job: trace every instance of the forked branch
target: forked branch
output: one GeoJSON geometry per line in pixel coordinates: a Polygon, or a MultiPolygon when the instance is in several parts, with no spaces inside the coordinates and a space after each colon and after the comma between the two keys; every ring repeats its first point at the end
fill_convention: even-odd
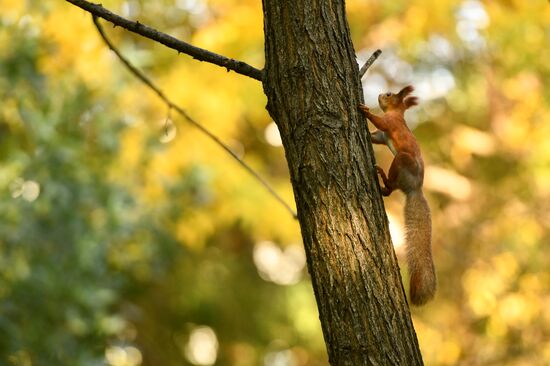
{"type": "Polygon", "coordinates": [[[294,218],[297,218],[297,214],[257,172],[247,164],[227,145],[209,130],[190,116],[189,116],[185,110],[170,100],[158,86],[128,60],[109,39],[103,29],[96,16],[92,15],[94,23],[101,37],[106,44],[115,54],[131,73],[146,85],[168,106],[169,110],[174,110],[180,115],[189,123],[198,129],[230,155],[270,193],[294,218]]]}
{"type": "Polygon", "coordinates": [[[132,21],[113,13],[99,4],[92,3],[84,0],[65,0],[68,2],[84,10],[89,12],[93,15],[104,19],[116,25],[135,33],[160,43],[179,52],[189,55],[198,60],[208,62],[257,80],[262,81],[263,72],[244,62],[226,57],[198,47],[192,45],[167,34],[161,32],[137,21],[132,21]]]}

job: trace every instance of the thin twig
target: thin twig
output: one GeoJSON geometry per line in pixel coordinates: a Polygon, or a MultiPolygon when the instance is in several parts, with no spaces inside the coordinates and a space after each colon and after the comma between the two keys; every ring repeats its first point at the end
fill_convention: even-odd
{"type": "Polygon", "coordinates": [[[172,108],[169,105],[165,121],[164,128],[164,132],[166,137],[168,137],[169,128],[169,124],[173,126],[171,115],[172,108]]]}
{"type": "Polygon", "coordinates": [[[244,62],[223,56],[179,40],[174,37],[169,35],[136,21],[132,21],[113,13],[105,8],[100,4],[96,4],[83,0],[65,0],[68,2],[89,12],[93,15],[104,19],[112,23],[116,26],[119,26],[145,37],[158,42],[177,51],[189,55],[198,60],[208,62],[225,68],[260,81],[262,82],[263,72],[244,62]]]}
{"type": "Polygon", "coordinates": [[[294,211],[275,191],[261,176],[240,158],[223,142],[209,130],[191,117],[179,106],[170,100],[149,78],[138,69],[126,58],[121,53],[106,35],[96,16],[92,15],[94,23],[102,39],[118,58],[127,68],[130,72],[156,93],[159,98],[163,100],[170,110],[174,110],[184,118],[189,123],[198,129],[229,154],[271,194],[278,202],[282,204],[289,213],[296,219],[297,215],[294,211]]]}
{"type": "Polygon", "coordinates": [[[362,79],[366,72],[374,62],[380,55],[383,52],[379,49],[377,49],[369,58],[361,68],[359,72],[360,79],[362,79]]]}

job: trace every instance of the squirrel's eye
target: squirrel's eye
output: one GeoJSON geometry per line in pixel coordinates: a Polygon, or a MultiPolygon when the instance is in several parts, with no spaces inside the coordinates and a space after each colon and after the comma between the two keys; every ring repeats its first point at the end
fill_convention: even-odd
{"type": "Polygon", "coordinates": [[[389,92],[385,94],[387,95],[385,96],[390,97],[391,95],[391,93],[389,92]]]}

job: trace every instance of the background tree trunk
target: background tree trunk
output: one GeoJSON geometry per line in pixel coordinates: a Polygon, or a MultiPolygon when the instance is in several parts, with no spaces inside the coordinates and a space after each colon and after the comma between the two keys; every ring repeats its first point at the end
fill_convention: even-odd
{"type": "Polygon", "coordinates": [[[291,0],[263,0],[266,60],[264,87],[268,100],[267,108],[280,130],[290,171],[307,258],[331,365],[420,365],[422,361],[388,228],[386,216],[376,178],[372,148],[368,137],[367,124],[356,108],[363,98],[355,56],[345,14],[344,0],[295,1],[291,0]]]}

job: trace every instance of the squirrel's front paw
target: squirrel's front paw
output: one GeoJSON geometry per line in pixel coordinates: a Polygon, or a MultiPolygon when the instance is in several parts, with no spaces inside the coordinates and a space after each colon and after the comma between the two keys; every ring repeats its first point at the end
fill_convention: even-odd
{"type": "Polygon", "coordinates": [[[363,104],[359,104],[358,108],[364,113],[369,113],[370,111],[369,107],[363,104]]]}

